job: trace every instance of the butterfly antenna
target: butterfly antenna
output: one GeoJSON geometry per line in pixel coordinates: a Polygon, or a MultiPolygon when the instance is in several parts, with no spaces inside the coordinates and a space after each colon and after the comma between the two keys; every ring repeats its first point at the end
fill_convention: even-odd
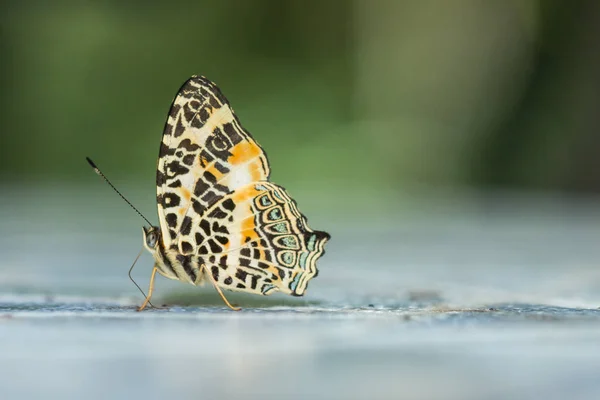
{"type": "Polygon", "coordinates": [[[105,181],[129,206],[137,212],[139,216],[143,218],[148,224],[150,226],[154,226],[135,206],[120,193],[116,188],[101,171],[92,160],[87,156],[86,159],[90,165],[98,175],[104,179],[105,181]]]}
{"type": "MultiPolygon", "coordinates": [[[[134,267],[141,255],[143,251],[143,247],[142,249],[135,259],[133,263],[128,272],[128,275],[130,279],[138,289],[143,295],[146,299],[147,297],[145,293],[137,283],[136,283],[131,274],[134,267]]],[[[154,308],[157,308],[151,303],[148,299],[148,303],[154,308]]]]}

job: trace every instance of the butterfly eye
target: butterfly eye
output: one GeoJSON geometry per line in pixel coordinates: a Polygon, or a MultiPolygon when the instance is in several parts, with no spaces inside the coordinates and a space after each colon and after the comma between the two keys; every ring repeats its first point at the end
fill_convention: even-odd
{"type": "Polygon", "coordinates": [[[153,231],[149,233],[146,238],[146,243],[148,247],[153,248],[156,246],[158,237],[155,231],[153,231]]]}

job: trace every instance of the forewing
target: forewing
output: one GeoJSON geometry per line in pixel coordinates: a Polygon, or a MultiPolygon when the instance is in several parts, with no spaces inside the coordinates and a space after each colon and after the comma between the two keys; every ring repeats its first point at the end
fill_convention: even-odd
{"type": "Polygon", "coordinates": [[[314,231],[307,225],[307,220],[300,212],[295,201],[291,199],[283,188],[270,182],[256,182],[240,188],[223,198],[209,209],[205,216],[196,218],[192,221],[189,234],[178,237],[179,251],[183,254],[194,254],[200,257],[219,286],[228,289],[266,295],[276,291],[299,296],[303,295],[310,280],[318,274],[316,261],[324,252],[324,245],[330,237],[326,232],[314,231]]]}
{"type": "Polygon", "coordinates": [[[203,77],[194,76],[183,85],[174,100],[167,119],[160,148],[157,171],[157,198],[159,219],[165,247],[169,247],[179,234],[189,234],[191,219],[204,214],[210,205],[220,201],[226,194],[252,182],[268,179],[270,170],[266,155],[262,149],[242,126],[227,100],[215,84],[203,77]]]}

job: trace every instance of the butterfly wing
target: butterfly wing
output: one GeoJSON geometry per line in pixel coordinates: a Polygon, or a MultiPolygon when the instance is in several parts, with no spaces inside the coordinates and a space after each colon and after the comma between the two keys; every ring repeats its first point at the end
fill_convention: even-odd
{"type": "Polygon", "coordinates": [[[270,170],[266,155],[262,149],[242,126],[227,100],[214,83],[203,77],[193,76],[181,87],[172,104],[166,123],[160,148],[156,178],[158,211],[161,231],[165,247],[169,248],[177,236],[188,228],[193,216],[204,214],[211,204],[218,202],[228,193],[249,183],[268,179],[270,170]]]}
{"type": "Polygon", "coordinates": [[[206,267],[205,272],[211,274],[219,286],[230,290],[247,292],[266,295],[276,291],[298,296],[303,295],[310,280],[318,274],[316,261],[324,252],[324,245],[330,237],[326,232],[314,231],[308,226],[306,218],[299,211],[296,203],[283,188],[270,182],[263,181],[249,184],[239,188],[212,205],[205,215],[194,217],[188,233],[180,235],[178,245],[180,253],[197,255],[206,267]]]}

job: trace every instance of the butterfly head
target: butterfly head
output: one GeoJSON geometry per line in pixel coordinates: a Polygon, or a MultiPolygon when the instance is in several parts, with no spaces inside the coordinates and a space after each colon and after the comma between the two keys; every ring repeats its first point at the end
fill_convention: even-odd
{"type": "Polygon", "coordinates": [[[156,251],[158,246],[160,235],[160,229],[154,225],[149,227],[143,227],[143,240],[145,248],[152,253],[156,251]]]}

